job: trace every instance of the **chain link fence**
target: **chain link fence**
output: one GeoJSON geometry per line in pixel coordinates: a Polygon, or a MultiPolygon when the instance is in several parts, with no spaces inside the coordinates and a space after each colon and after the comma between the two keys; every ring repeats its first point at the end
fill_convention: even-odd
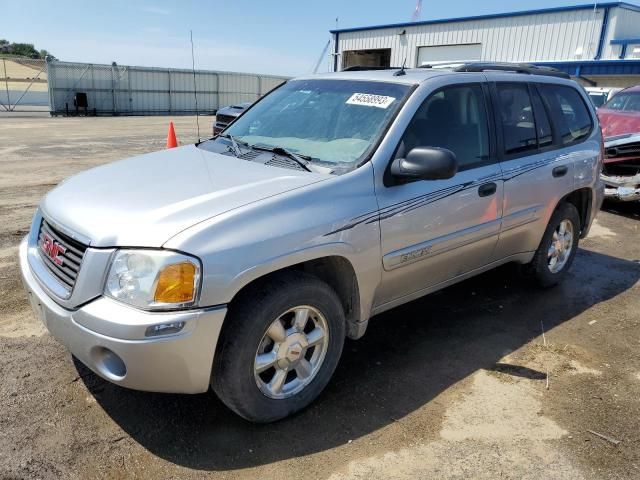
{"type": "Polygon", "coordinates": [[[44,59],[37,59],[25,58],[7,55],[8,56],[0,56],[0,112],[41,111],[45,112],[49,111],[49,95],[47,83],[47,65],[44,59]]]}
{"type": "Polygon", "coordinates": [[[221,107],[240,102],[254,101],[287,79],[283,77],[216,71],[193,70],[129,66],[122,66],[115,63],[108,65],[51,61],[47,63],[50,109],[51,115],[147,115],[196,114],[196,95],[198,112],[202,114],[213,114],[221,107]]]}

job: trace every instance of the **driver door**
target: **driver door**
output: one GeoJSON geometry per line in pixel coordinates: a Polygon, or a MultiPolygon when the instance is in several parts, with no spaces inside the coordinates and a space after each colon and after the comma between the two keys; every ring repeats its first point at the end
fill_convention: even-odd
{"type": "Polygon", "coordinates": [[[418,296],[448,281],[488,264],[498,239],[502,214],[503,186],[500,167],[495,154],[495,141],[490,133],[490,109],[487,86],[480,82],[445,86],[430,94],[418,109],[404,133],[395,158],[400,158],[414,147],[423,146],[447,148],[457,155],[458,173],[451,179],[406,182],[390,179],[377,194],[380,210],[380,219],[383,273],[376,303],[378,307],[407,296],[418,296]]]}

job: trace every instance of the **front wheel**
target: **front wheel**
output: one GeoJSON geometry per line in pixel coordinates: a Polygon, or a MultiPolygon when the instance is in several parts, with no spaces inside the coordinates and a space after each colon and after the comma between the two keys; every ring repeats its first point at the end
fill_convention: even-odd
{"type": "Polygon", "coordinates": [[[212,376],[212,388],[227,406],[247,420],[263,423],[274,421],[295,413],[310,404],[322,391],[332,376],[341,354],[345,336],[345,322],[343,309],[337,294],[325,283],[313,276],[300,272],[286,272],[247,290],[231,305],[215,360],[212,376]]]}
{"type": "Polygon", "coordinates": [[[580,228],[580,220],[578,212],[575,206],[569,203],[562,203],[552,215],[541,242],[530,264],[525,267],[525,272],[529,274],[536,283],[543,287],[550,287],[562,282],[573,261],[578,248],[580,228]]]}

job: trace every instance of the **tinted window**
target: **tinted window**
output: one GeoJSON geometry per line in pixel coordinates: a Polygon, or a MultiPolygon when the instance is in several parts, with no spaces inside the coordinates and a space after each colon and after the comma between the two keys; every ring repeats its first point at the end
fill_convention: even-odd
{"type": "Polygon", "coordinates": [[[535,122],[532,104],[527,84],[506,84],[502,83],[497,85],[499,108],[499,113],[503,131],[504,153],[510,155],[537,149],[537,139],[535,122]]]}
{"type": "Polygon", "coordinates": [[[553,121],[557,128],[561,137],[563,144],[567,145],[583,139],[587,137],[591,131],[593,125],[592,120],[586,105],[582,99],[581,95],[574,88],[556,85],[539,85],[540,90],[547,103],[551,110],[553,117],[553,121]]]}
{"type": "Polygon", "coordinates": [[[534,90],[532,97],[534,109],[538,146],[541,147],[550,146],[553,142],[552,130],[547,113],[547,111],[537,91],[534,90]]]}
{"type": "Polygon", "coordinates": [[[406,155],[413,147],[424,146],[446,148],[455,153],[459,164],[459,170],[464,170],[481,165],[489,161],[489,140],[486,107],[483,91],[479,84],[447,87],[431,95],[421,106],[412,120],[406,131],[401,144],[399,155],[406,155]]]}
{"type": "Polygon", "coordinates": [[[595,107],[600,107],[604,104],[607,99],[607,94],[605,93],[593,92],[588,92],[589,97],[595,107]]]}
{"type": "Polygon", "coordinates": [[[615,110],[632,111],[640,111],[640,93],[626,92],[620,92],[613,97],[609,102],[605,104],[603,108],[611,109],[615,110]]]}

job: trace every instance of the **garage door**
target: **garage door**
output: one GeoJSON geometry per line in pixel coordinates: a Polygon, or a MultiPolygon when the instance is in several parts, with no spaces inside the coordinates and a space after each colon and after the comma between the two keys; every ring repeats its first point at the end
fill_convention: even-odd
{"type": "Polygon", "coordinates": [[[427,46],[418,48],[418,66],[438,62],[476,61],[481,60],[482,48],[482,44],[463,44],[461,45],[427,46]]]}

